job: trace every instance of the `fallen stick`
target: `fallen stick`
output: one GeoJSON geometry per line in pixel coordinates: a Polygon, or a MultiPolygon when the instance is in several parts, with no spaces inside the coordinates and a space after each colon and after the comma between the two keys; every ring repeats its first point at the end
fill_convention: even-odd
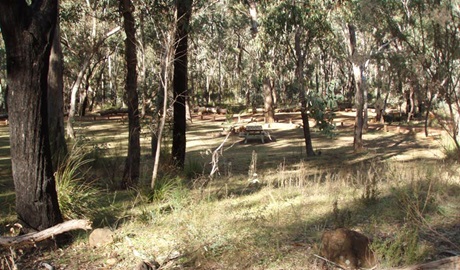
{"type": "Polygon", "coordinates": [[[313,254],[313,256],[314,256],[330,264],[331,264],[336,267],[341,269],[345,269],[345,268],[338,264],[324,257],[320,256],[316,254],[313,254]]]}
{"type": "Polygon", "coordinates": [[[40,231],[12,237],[0,237],[0,247],[13,247],[28,246],[33,245],[38,242],[42,241],[68,231],[79,229],[87,230],[91,229],[91,222],[88,220],[84,220],[81,219],[77,220],[72,220],[66,221],[44,230],[40,231]]]}

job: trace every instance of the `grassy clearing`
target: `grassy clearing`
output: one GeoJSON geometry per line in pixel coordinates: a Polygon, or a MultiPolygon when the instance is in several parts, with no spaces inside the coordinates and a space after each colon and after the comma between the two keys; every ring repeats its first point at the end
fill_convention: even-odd
{"type": "MultiPolygon", "coordinates": [[[[148,189],[152,162],[147,155],[143,156],[141,185],[135,190],[115,191],[125,149],[121,139],[118,145],[111,142],[93,127],[91,136],[97,136],[97,143],[88,136],[92,155],[85,157],[94,160],[85,177],[98,191],[95,206],[83,213],[92,218],[96,227],[108,227],[114,230],[115,240],[113,244],[93,250],[87,248],[87,233],[75,232],[75,242],[62,249],[49,249],[15,258],[17,263],[35,269],[42,260],[65,269],[131,269],[142,260],[156,260],[167,269],[295,269],[316,269],[320,262],[312,254],[318,254],[321,234],[326,229],[343,226],[363,232],[374,239],[373,248],[377,253],[382,267],[391,267],[432,260],[460,251],[460,176],[457,165],[437,158],[441,152],[438,144],[426,139],[402,133],[370,131],[367,135],[367,151],[353,154],[350,144],[350,129],[339,130],[339,136],[333,140],[314,134],[314,145],[322,150],[323,155],[309,160],[304,155],[300,129],[275,127],[271,132],[277,141],[264,144],[255,143],[241,144],[241,138],[231,136],[220,159],[220,174],[205,186],[206,175],[209,171],[209,151],[217,147],[223,138],[218,135],[222,128],[221,123],[203,121],[192,125],[188,138],[190,142],[185,172],[179,176],[162,163],[162,172],[154,193],[148,189]]],[[[108,127],[102,129],[109,136],[108,127]]]]}

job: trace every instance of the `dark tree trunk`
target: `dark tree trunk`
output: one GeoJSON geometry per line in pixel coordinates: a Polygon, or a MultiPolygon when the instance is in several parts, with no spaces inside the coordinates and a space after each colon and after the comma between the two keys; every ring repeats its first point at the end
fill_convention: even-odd
{"type": "Polygon", "coordinates": [[[120,12],[122,13],[124,20],[124,28],[126,33],[125,46],[125,57],[127,65],[127,76],[125,88],[127,95],[129,126],[128,150],[122,182],[122,189],[136,185],[138,181],[140,170],[140,132],[139,109],[139,105],[137,87],[137,59],[136,50],[135,23],[133,14],[134,10],[134,7],[131,0],[120,0],[120,12]]]}
{"type": "Polygon", "coordinates": [[[50,57],[48,77],[48,113],[50,146],[53,164],[53,168],[56,170],[59,162],[63,160],[68,151],[65,139],[64,114],[63,80],[63,59],[62,50],[60,42],[60,38],[59,23],[57,23],[52,47],[50,57]]]}
{"type": "Polygon", "coordinates": [[[183,168],[185,162],[186,146],[186,102],[188,93],[187,89],[188,85],[187,62],[188,40],[189,24],[192,8],[192,0],[176,0],[177,16],[177,25],[175,38],[176,44],[173,81],[174,97],[173,135],[172,156],[174,165],[180,168],[183,168]]]}
{"type": "Polygon", "coordinates": [[[308,109],[307,102],[305,94],[305,84],[303,75],[303,71],[306,53],[302,52],[301,41],[301,37],[303,29],[300,27],[296,29],[295,40],[295,49],[297,61],[296,62],[296,79],[299,87],[301,103],[301,113],[303,126],[303,130],[305,142],[307,157],[315,156],[312,144],[311,133],[309,125],[308,113],[308,109]]]}
{"type": "Polygon", "coordinates": [[[58,203],[52,166],[48,129],[48,108],[47,104],[48,76],[51,47],[53,43],[54,33],[57,21],[58,0],[36,1],[29,6],[26,1],[14,0],[0,0],[0,25],[6,49],[8,88],[11,93],[8,97],[9,107],[10,134],[12,169],[16,195],[16,211],[20,220],[28,227],[39,230],[47,228],[62,222],[62,218],[58,203]]]}

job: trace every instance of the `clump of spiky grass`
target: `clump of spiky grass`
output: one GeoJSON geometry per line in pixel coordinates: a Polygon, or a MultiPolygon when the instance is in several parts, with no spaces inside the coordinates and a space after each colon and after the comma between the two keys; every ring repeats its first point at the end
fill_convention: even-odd
{"type": "Polygon", "coordinates": [[[92,159],[87,159],[86,157],[85,148],[80,145],[75,145],[64,160],[60,164],[55,174],[58,197],[60,209],[64,217],[69,219],[87,217],[92,215],[94,211],[94,206],[97,201],[97,196],[98,190],[93,187],[90,182],[86,181],[85,178],[89,169],[88,165],[92,162],[92,159]]]}
{"type": "Polygon", "coordinates": [[[447,160],[460,160],[460,150],[452,137],[445,134],[441,136],[441,140],[440,142],[442,150],[447,160]]]}

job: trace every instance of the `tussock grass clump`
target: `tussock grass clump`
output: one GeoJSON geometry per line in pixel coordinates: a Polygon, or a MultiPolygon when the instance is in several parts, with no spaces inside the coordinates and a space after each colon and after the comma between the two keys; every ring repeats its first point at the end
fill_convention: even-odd
{"type": "Polygon", "coordinates": [[[92,216],[95,212],[99,191],[95,188],[95,184],[85,179],[90,168],[88,165],[94,160],[90,159],[87,159],[85,149],[79,145],[75,145],[71,150],[63,162],[61,162],[55,174],[58,197],[60,209],[64,217],[69,219],[76,218],[80,218],[92,216]]]}
{"type": "Polygon", "coordinates": [[[457,146],[452,136],[446,135],[448,134],[443,134],[441,137],[441,142],[440,140],[441,147],[445,156],[446,160],[453,160],[460,161],[460,150],[457,146]]]}
{"type": "Polygon", "coordinates": [[[181,178],[172,176],[168,174],[164,175],[155,181],[155,186],[153,190],[150,189],[146,190],[145,196],[148,198],[144,201],[160,206],[162,211],[168,211],[180,209],[187,205],[190,198],[189,191],[181,178]]]}

